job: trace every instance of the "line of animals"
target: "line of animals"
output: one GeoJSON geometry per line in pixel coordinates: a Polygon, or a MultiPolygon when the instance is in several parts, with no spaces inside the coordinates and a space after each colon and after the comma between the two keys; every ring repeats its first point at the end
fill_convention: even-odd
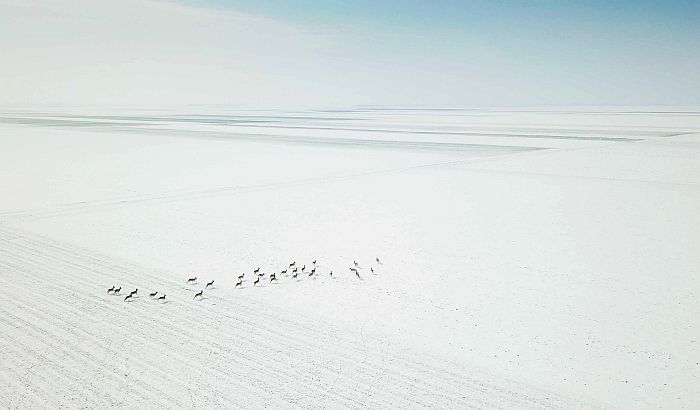
{"type": "MultiPolygon", "coordinates": [[[[306,267],[305,263],[299,271],[295,260],[285,269],[280,271],[281,276],[291,273],[291,279],[297,279],[299,273],[306,274],[306,267]]],[[[261,279],[265,277],[265,273],[260,271],[260,266],[253,271],[254,282],[253,280],[253,288],[259,284],[261,279]]],[[[166,294],[162,294],[158,296],[160,292],[156,291],[148,294],[150,298],[162,302],[166,300],[166,294]]],[[[353,261],[353,266],[348,269],[355,274],[358,279],[362,279],[359,273],[361,267],[357,261],[353,261]]],[[[120,295],[122,288],[114,286],[107,289],[107,293],[113,295],[120,295]]],[[[237,281],[233,288],[241,287],[245,278],[245,272],[237,276],[237,281]]],[[[138,287],[125,296],[124,301],[127,302],[138,295],[138,287]]],[[[308,277],[315,277],[317,268],[317,262],[315,259],[312,263],[313,267],[309,270],[308,277]]],[[[193,300],[204,299],[204,290],[201,290],[194,295],[193,300]]],[[[277,276],[275,272],[269,274],[269,282],[278,282],[277,276]]],[[[187,279],[185,284],[195,284],[198,278],[196,276],[187,279]]],[[[204,289],[207,289],[214,286],[214,280],[206,283],[204,289]]],[[[377,264],[383,264],[378,257],[375,260],[377,264]]],[[[329,275],[333,279],[333,270],[330,270],[329,275]]],[[[374,267],[370,267],[371,273],[374,273],[374,267]]]]}

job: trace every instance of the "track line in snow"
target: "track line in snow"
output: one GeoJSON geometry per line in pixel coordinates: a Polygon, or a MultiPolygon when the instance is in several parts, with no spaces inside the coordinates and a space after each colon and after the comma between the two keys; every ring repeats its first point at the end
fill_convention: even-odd
{"type": "MultiPolygon", "coordinates": [[[[557,406],[557,400],[538,399],[539,392],[525,390],[525,394],[491,383],[486,383],[477,379],[472,380],[455,367],[446,373],[444,369],[432,370],[414,359],[391,358],[383,364],[391,364],[390,368],[372,367],[377,357],[371,356],[363,362],[357,359],[368,352],[358,351],[358,343],[349,343],[337,337],[337,332],[314,332],[313,326],[295,321],[282,320],[274,315],[256,313],[254,304],[239,298],[232,300],[211,296],[217,303],[218,312],[212,312],[212,305],[192,303],[173,303],[169,308],[178,309],[178,314],[183,316],[183,321],[198,324],[202,316],[221,315],[227,323],[238,323],[246,340],[237,340],[249,347],[261,342],[272,343],[259,349],[264,353],[277,352],[298,357],[286,361],[285,366],[291,364],[299,366],[310,361],[327,362],[314,365],[318,375],[329,379],[340,367],[354,365],[360,377],[382,377],[388,384],[410,386],[409,391],[393,391],[385,392],[373,390],[371,384],[353,385],[352,376],[345,380],[346,389],[357,398],[343,406],[357,407],[359,403],[370,402],[389,408],[395,403],[411,403],[415,405],[425,399],[425,406],[435,406],[439,401],[441,407],[485,407],[523,405],[538,407],[557,406]],[[440,383],[411,383],[411,379],[421,375],[439,378],[440,383]],[[332,349],[324,348],[323,344],[330,341],[340,345],[332,349]],[[313,344],[317,340],[321,340],[322,344],[313,344]],[[310,350],[306,345],[312,341],[310,350]],[[275,348],[276,344],[286,349],[275,348]]],[[[1,250],[6,259],[13,259],[16,265],[34,266],[34,273],[49,277],[52,270],[60,282],[84,283],[90,277],[94,285],[84,284],[78,291],[57,302],[65,304],[76,298],[86,305],[97,299],[89,294],[96,291],[94,283],[100,277],[115,277],[144,282],[150,281],[176,284],[170,279],[163,277],[148,278],[144,273],[153,271],[130,264],[121,268],[103,255],[96,261],[94,255],[78,254],[85,251],[71,246],[69,251],[59,249],[68,245],[53,243],[49,246],[42,240],[30,239],[29,235],[22,235],[20,239],[2,244],[1,250]]],[[[282,389],[279,394],[290,397],[287,406],[294,402],[312,405],[314,396],[304,398],[290,394],[292,388],[286,392],[282,389]]],[[[117,316],[121,305],[103,297],[98,299],[112,316],[117,316]]],[[[186,340],[197,340],[197,332],[207,331],[207,326],[216,326],[215,320],[207,319],[202,326],[196,325],[193,333],[189,333],[186,340]]],[[[275,367],[276,358],[257,359],[253,354],[249,364],[254,370],[255,364],[275,367]]],[[[162,328],[174,337],[187,330],[181,325],[166,323],[162,328]]],[[[213,347],[226,356],[225,346],[208,341],[198,345],[204,349],[213,347]]],[[[290,386],[311,372],[304,372],[302,376],[292,373],[286,375],[290,386]]],[[[141,320],[154,321],[153,317],[139,319],[139,313],[133,312],[124,319],[128,322],[141,320]]],[[[222,341],[234,342],[234,334],[222,335],[222,341]]],[[[189,290],[179,285],[181,294],[189,295],[189,290]]],[[[129,309],[149,300],[137,300],[129,309]]],[[[335,399],[343,401],[342,394],[335,399]]],[[[143,322],[144,327],[153,322],[143,322]]],[[[264,389],[260,383],[257,388],[264,389]]]]}
{"type": "Polygon", "coordinates": [[[467,164],[474,162],[486,161],[491,159],[524,155],[552,149],[538,149],[524,152],[511,153],[482,157],[473,157],[451,161],[445,161],[401,167],[378,169],[323,175],[284,181],[247,185],[235,185],[191,190],[157,192],[122,196],[109,199],[65,203],[46,208],[29,209],[0,212],[0,223],[17,218],[25,219],[32,218],[49,218],[57,216],[72,215],[88,211],[94,211],[114,209],[154,202],[161,202],[165,203],[183,200],[194,200],[224,195],[228,195],[310,185],[378,175],[398,173],[418,169],[467,164]]]}

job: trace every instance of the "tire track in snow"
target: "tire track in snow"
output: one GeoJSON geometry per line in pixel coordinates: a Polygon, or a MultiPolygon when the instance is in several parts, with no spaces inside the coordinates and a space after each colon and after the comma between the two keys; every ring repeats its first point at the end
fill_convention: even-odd
{"type": "MultiPolygon", "coordinates": [[[[478,382],[477,384],[482,386],[483,388],[483,382],[479,381],[478,382]]],[[[512,390],[510,393],[512,394],[512,390]]],[[[424,370],[426,369],[421,369],[424,370]]]]}
{"type": "MultiPolygon", "coordinates": [[[[266,375],[269,379],[259,379],[257,380],[259,387],[257,393],[264,389],[266,384],[271,380],[279,381],[279,375],[285,372],[285,367],[281,367],[274,371],[265,371],[266,375]]],[[[187,345],[194,345],[195,347],[199,347],[203,350],[209,347],[203,344],[197,344],[196,339],[197,333],[190,333],[188,336],[187,345]]],[[[273,360],[267,363],[254,363],[249,365],[248,368],[253,369],[257,366],[264,365],[263,369],[274,367],[278,362],[273,360]]],[[[169,334],[171,336],[176,337],[180,335],[187,334],[187,329],[180,327],[172,330],[169,334]]],[[[293,376],[295,375],[288,373],[289,384],[295,384],[304,380],[296,380],[293,376]]],[[[139,315],[133,316],[131,314],[130,321],[136,321],[140,319],[139,315]]],[[[75,294],[70,296],[72,301],[79,300],[79,296],[75,294]]],[[[116,310],[112,312],[115,315],[124,315],[123,311],[116,310]]],[[[362,404],[361,402],[354,401],[350,404],[354,406],[358,406],[362,404]]],[[[258,345],[251,343],[249,347],[252,349],[261,347],[258,345]]],[[[240,378],[251,378],[249,375],[243,374],[239,374],[240,378]]],[[[204,332],[208,330],[205,326],[196,330],[204,332]]],[[[338,396],[338,392],[329,391],[328,393],[338,396]]],[[[95,300],[88,297],[87,302],[96,302],[95,300]]],[[[191,322],[196,323],[197,322],[197,318],[193,317],[191,322]]],[[[240,358],[231,358],[232,361],[240,360],[240,358]]],[[[57,285],[52,285],[59,289],[61,287],[57,285]]],[[[242,365],[245,364],[239,361],[238,364],[242,365]]],[[[227,376],[223,373],[218,376],[227,376]]],[[[57,316],[55,320],[60,320],[57,316]]],[[[15,266],[16,270],[20,268],[15,266]]],[[[163,334],[162,329],[161,330],[161,334],[163,334]]],[[[0,253],[4,253],[2,250],[0,253]]]]}
{"type": "MultiPolygon", "coordinates": [[[[31,322],[34,327],[38,323],[44,324],[43,328],[48,327],[58,327],[56,324],[61,322],[66,325],[74,327],[66,331],[69,336],[76,336],[76,339],[64,339],[55,332],[46,331],[50,335],[50,340],[61,340],[63,345],[68,346],[74,346],[75,344],[70,342],[79,340],[82,341],[95,339],[93,335],[82,331],[82,338],[77,337],[73,322],[71,323],[61,320],[60,317],[32,307],[31,302],[41,300],[36,294],[31,294],[28,301],[19,301],[19,298],[15,296],[14,301],[17,306],[21,307],[22,314],[30,315],[34,320],[31,322]]],[[[169,394],[137,377],[133,377],[129,380],[129,384],[134,384],[145,387],[149,391],[159,392],[162,401],[169,400],[171,404],[182,407],[183,403],[177,399],[173,398],[169,394]]],[[[99,369],[104,369],[112,367],[109,362],[102,361],[97,364],[99,369]]],[[[89,380],[83,380],[83,384],[94,384],[89,380]]],[[[92,344],[99,348],[103,348],[104,344],[92,344]]],[[[130,401],[134,399],[128,394],[124,392],[124,396],[128,396],[130,401]]],[[[115,357],[117,352],[112,350],[111,356],[115,357]]],[[[154,367],[148,371],[156,371],[159,369],[154,367]]],[[[115,375],[119,368],[112,370],[115,375]]],[[[0,307],[0,309],[7,313],[6,309],[0,307]]],[[[95,373],[102,374],[102,370],[95,373]]],[[[23,293],[18,291],[15,295],[23,293]]],[[[168,375],[159,374],[160,377],[168,375]]],[[[130,362],[134,357],[129,357],[130,362]]],[[[8,289],[12,286],[4,286],[8,289]]],[[[166,376],[163,380],[169,380],[166,376]]],[[[169,383],[174,382],[170,379],[169,383]]],[[[138,392],[135,394],[142,394],[138,392]]]]}
{"type": "MultiPolygon", "coordinates": [[[[6,385],[3,389],[0,398],[0,406],[7,408],[19,408],[21,404],[26,407],[39,407],[49,405],[53,407],[58,407],[60,402],[56,397],[56,393],[35,385],[34,379],[38,378],[48,383],[43,374],[31,368],[27,370],[27,363],[33,361],[34,357],[28,356],[28,352],[20,348],[7,336],[7,332],[3,329],[0,339],[0,379],[4,380],[6,385]],[[30,376],[32,381],[27,380],[25,384],[21,381],[30,376]],[[9,400],[5,404],[3,400],[9,400]]],[[[44,366],[44,371],[53,372],[53,370],[44,366]]]]}
{"type": "MultiPolygon", "coordinates": [[[[117,376],[116,371],[106,373],[101,370],[109,368],[109,364],[99,360],[92,353],[76,348],[77,341],[68,339],[62,336],[57,332],[52,332],[13,313],[5,307],[0,307],[3,317],[7,320],[18,324],[29,334],[28,328],[36,334],[41,334],[35,339],[42,339],[44,347],[38,354],[46,352],[44,363],[59,363],[63,364],[70,363],[74,365],[73,369],[78,371],[69,374],[64,370],[66,380],[72,380],[76,377],[81,377],[81,386],[88,389],[95,397],[98,404],[110,398],[109,394],[99,390],[90,380],[86,379],[87,375],[102,375],[113,380],[115,385],[122,385],[122,380],[117,376]],[[52,356],[56,356],[56,360],[47,359],[52,356]],[[46,341],[57,341],[58,343],[47,343],[46,341]]],[[[156,396],[150,385],[139,379],[136,383],[129,383],[133,385],[144,386],[137,389],[129,389],[129,401],[133,401],[135,396],[139,397],[141,402],[151,402],[161,408],[168,408],[161,402],[169,398],[156,396]]],[[[23,348],[32,351],[28,345],[15,338],[14,342],[23,348]]],[[[178,402],[172,402],[175,406],[178,402]]]]}
{"type": "MultiPolygon", "coordinates": [[[[73,293],[73,289],[57,285],[52,285],[56,289],[63,290],[68,296],[62,299],[59,295],[54,295],[53,305],[57,305],[57,311],[59,307],[61,311],[64,315],[68,310],[67,305],[81,300],[81,294],[73,293]],[[64,302],[62,303],[55,303],[57,302],[64,302]]],[[[183,354],[172,358],[174,363],[179,363],[185,361],[190,365],[185,367],[193,367],[199,363],[191,359],[187,359],[183,354]]],[[[147,321],[136,315],[129,315],[130,322],[134,323],[134,320],[140,320],[141,327],[145,329],[154,322],[147,321]]],[[[63,315],[52,314],[44,309],[43,314],[50,316],[54,322],[66,321],[62,317],[63,315]]],[[[38,272],[23,268],[19,265],[12,265],[13,269],[30,275],[38,272]]],[[[69,325],[74,323],[84,317],[84,313],[79,310],[74,315],[69,317],[75,319],[69,325]]],[[[113,309],[110,313],[111,317],[119,317],[124,315],[124,312],[113,309]]],[[[82,302],[94,305],[97,300],[89,298],[82,298],[82,302]]],[[[146,355],[162,353],[162,350],[156,348],[148,351],[146,355]]],[[[42,300],[41,294],[36,292],[31,294],[31,299],[42,300]]],[[[146,340],[132,333],[129,338],[140,340],[146,340]]],[[[113,351],[114,357],[123,356],[123,352],[113,351]]],[[[158,369],[154,366],[150,366],[148,371],[158,369]]],[[[246,385],[239,385],[235,387],[246,389],[246,385]]],[[[27,260],[19,260],[19,263],[27,263],[27,260]]],[[[240,405],[250,404],[250,402],[241,402],[240,405]]],[[[191,340],[185,340],[184,342],[189,345],[191,340]]],[[[0,252],[7,257],[4,250],[0,250],[0,252]]],[[[115,320],[115,326],[122,323],[115,320]]],[[[152,345],[157,347],[158,343],[152,342],[152,345]]],[[[174,370],[183,371],[181,367],[174,370]]],[[[48,271],[42,271],[38,273],[48,273],[48,271]]],[[[51,305],[51,300],[45,300],[51,305]]],[[[126,358],[121,358],[132,360],[132,357],[126,358]]],[[[103,346],[98,343],[97,346],[103,346]]],[[[168,363],[166,360],[164,363],[168,363]]],[[[242,377],[244,375],[238,375],[242,377]]],[[[257,391],[252,392],[257,393],[257,391]]]]}
{"type": "MultiPolygon", "coordinates": [[[[503,390],[504,394],[519,397],[519,402],[530,401],[534,400],[533,398],[525,395],[514,393],[514,390],[502,389],[496,384],[489,385],[482,380],[467,377],[466,379],[472,384],[472,388],[477,388],[483,391],[489,390],[489,389],[498,391],[503,390]]],[[[451,372],[443,368],[432,371],[434,377],[445,378],[445,374],[449,374],[451,372]]],[[[460,380],[459,388],[463,390],[465,377],[464,375],[459,375],[455,373],[454,376],[455,380],[460,380]]],[[[424,374],[427,370],[425,364],[420,364],[416,366],[416,373],[424,374]]],[[[294,321],[292,329],[300,328],[300,323],[294,321]]],[[[546,400],[541,400],[539,404],[548,405],[550,402],[546,400]]],[[[435,390],[435,385],[428,385],[428,388],[435,390]]],[[[259,320],[255,322],[258,329],[260,326],[260,322],[259,320]]],[[[138,269],[137,267],[129,268],[132,272],[138,269]]],[[[290,334],[286,332],[285,333],[284,337],[289,338],[290,334]]],[[[181,286],[181,284],[177,283],[172,286],[181,286]]],[[[249,310],[260,311],[260,309],[251,309],[249,310]]],[[[256,313],[256,315],[266,314],[264,313],[256,313]]],[[[144,272],[143,275],[148,275],[148,272],[144,272]]],[[[356,350],[361,351],[362,347],[361,347],[356,350]]],[[[319,337],[314,337],[315,341],[319,337]]],[[[278,317],[274,318],[279,321],[278,317]]],[[[435,395],[430,393],[429,393],[429,395],[435,395]]],[[[115,267],[114,269],[119,269],[115,267]]]]}
{"type": "MultiPolygon", "coordinates": [[[[279,380],[279,375],[284,373],[286,366],[285,366],[267,375],[270,379],[270,380],[275,379],[279,380]]],[[[171,336],[175,337],[183,334],[187,334],[188,330],[182,327],[172,330],[171,336]]],[[[259,349],[263,346],[260,340],[251,340],[248,347],[251,349],[259,349]]],[[[264,368],[273,367],[278,364],[275,360],[266,364],[264,368]]],[[[208,330],[206,325],[194,330],[197,332],[205,332],[208,330]]],[[[197,333],[190,334],[190,340],[187,344],[195,344],[195,342],[191,342],[191,340],[196,338],[197,333]]],[[[115,315],[123,315],[125,312],[116,310],[112,313],[115,315]]],[[[339,393],[329,389],[328,394],[338,396],[339,393]]],[[[198,317],[191,317],[191,323],[198,323],[198,317]]],[[[79,294],[74,294],[70,297],[73,301],[78,298],[79,294]]],[[[87,303],[96,303],[95,299],[87,298],[87,303]]],[[[140,320],[139,316],[131,317],[131,321],[140,320]]],[[[294,381],[294,374],[289,374],[289,380],[294,381]]],[[[352,405],[357,406],[361,404],[361,402],[353,401],[352,405]]],[[[271,350],[276,349],[272,346],[266,346],[271,350]]],[[[51,285],[59,289],[61,285],[51,285]]],[[[302,359],[298,361],[297,365],[303,363],[302,359]]],[[[263,378],[260,383],[264,385],[265,381],[263,378]]],[[[387,407],[388,403],[383,403],[382,406],[387,407]]],[[[240,336],[236,342],[240,343],[241,339],[240,336]]],[[[203,350],[207,347],[207,346],[202,345],[203,350]]],[[[298,380],[299,384],[305,380],[298,380]]],[[[90,289],[86,292],[93,291],[95,289],[90,289]]],[[[66,288],[67,292],[71,290],[70,288],[66,288]]],[[[370,400],[367,396],[364,400],[370,400]]],[[[249,366],[252,369],[256,366],[249,366]]],[[[68,280],[73,280],[71,276],[68,280]]],[[[302,379],[304,378],[302,374],[302,377],[297,377],[302,379]]],[[[260,363],[255,364],[260,366],[260,363]]]]}
{"type": "MultiPolygon", "coordinates": [[[[313,346],[305,346],[308,348],[295,351],[299,354],[304,354],[304,352],[309,350],[313,350],[316,348],[313,346]]],[[[285,332],[285,334],[280,336],[283,338],[279,340],[282,342],[286,342],[289,338],[289,334],[285,332]]],[[[303,340],[298,343],[301,346],[308,345],[308,340],[303,340]]],[[[347,362],[344,364],[349,366],[354,365],[357,367],[357,362],[347,362]]],[[[190,318],[190,320],[197,323],[198,317],[194,317],[190,318]]],[[[313,360],[313,357],[309,357],[305,360],[313,360]]],[[[386,369],[382,369],[382,372],[386,373],[386,369]]],[[[206,332],[206,328],[201,330],[206,332]]],[[[414,389],[418,386],[412,386],[414,389]]],[[[260,343],[258,340],[257,344],[260,345],[260,343]]],[[[255,330],[253,327],[251,330],[255,330]]],[[[275,335],[279,336],[281,335],[276,334],[275,335]]],[[[71,277],[67,279],[72,279],[71,277]]],[[[180,329],[176,331],[181,331],[180,329]]],[[[255,347],[255,345],[252,346],[255,347]]],[[[433,388],[434,391],[434,385],[433,388]]],[[[193,305],[196,306],[198,305],[193,305]]]]}
{"type": "MultiPolygon", "coordinates": [[[[519,397],[516,397],[516,401],[519,401],[521,405],[522,403],[523,405],[523,397],[517,398],[519,397]]],[[[489,406],[493,406],[495,403],[492,401],[489,406]]],[[[480,403],[481,406],[485,405],[483,404],[485,403],[480,403]]],[[[511,390],[510,395],[514,394],[513,393],[511,390]]],[[[481,387],[488,388],[487,386],[483,386],[481,387]]],[[[501,399],[504,399],[503,395],[502,397],[501,395],[501,399]]],[[[549,405],[553,404],[550,402],[551,403],[547,403],[549,405]]],[[[545,404],[545,403],[540,403],[540,405],[545,404]]],[[[294,326],[295,329],[298,326],[294,326]]],[[[457,376],[460,377],[464,377],[462,376],[457,376]]],[[[531,403],[531,404],[535,404],[536,405],[535,403],[531,403]]],[[[505,393],[508,395],[506,391],[505,393]]],[[[474,387],[471,388],[474,389],[474,387]]],[[[507,401],[510,402],[510,400],[507,401]]],[[[527,402],[527,400],[524,401],[527,402]]],[[[88,269],[90,268],[85,268],[88,269]]],[[[466,403],[461,403],[464,404],[466,403]]]]}
{"type": "MultiPolygon", "coordinates": [[[[92,389],[85,390],[83,386],[78,387],[74,379],[68,375],[64,366],[66,358],[62,351],[53,344],[44,344],[44,349],[38,350],[24,341],[28,333],[24,323],[16,320],[14,315],[3,315],[5,322],[22,329],[24,334],[20,339],[13,337],[11,332],[3,332],[1,345],[4,349],[11,351],[13,356],[18,359],[12,368],[15,375],[21,380],[28,378],[23,388],[40,398],[43,405],[50,404],[58,408],[63,399],[57,398],[58,392],[70,392],[78,397],[90,398],[95,402],[100,400],[99,394],[92,389]],[[36,384],[35,380],[41,380],[40,384],[36,384]]],[[[36,338],[31,338],[34,344],[37,345],[36,338]]]]}
{"type": "MultiPolygon", "coordinates": [[[[199,189],[160,192],[129,195],[106,199],[66,203],[47,208],[43,208],[7,211],[0,212],[0,225],[4,220],[19,218],[49,218],[58,216],[73,215],[88,211],[96,211],[122,208],[128,206],[135,206],[152,202],[161,202],[165,203],[183,200],[194,200],[218,196],[261,191],[310,185],[378,175],[398,173],[418,169],[467,164],[499,158],[527,155],[546,150],[550,151],[553,149],[537,149],[524,152],[507,153],[483,157],[471,157],[459,160],[422,164],[391,168],[365,170],[361,171],[322,175],[284,181],[247,185],[236,185],[199,189]]],[[[5,235],[12,235],[9,231],[5,235]]]]}

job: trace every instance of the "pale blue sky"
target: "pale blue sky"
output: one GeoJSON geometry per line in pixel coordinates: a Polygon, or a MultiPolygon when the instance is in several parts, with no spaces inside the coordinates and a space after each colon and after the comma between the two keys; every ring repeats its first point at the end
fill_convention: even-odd
{"type": "Polygon", "coordinates": [[[475,1],[205,0],[187,0],[156,2],[149,0],[59,2],[35,0],[0,0],[0,42],[11,64],[0,70],[5,79],[6,103],[57,102],[69,100],[99,103],[139,101],[156,105],[160,98],[167,102],[269,105],[345,105],[360,104],[470,106],[515,105],[700,105],[700,1],[475,1]],[[94,93],[95,87],[109,91],[94,93]],[[18,79],[9,86],[7,78],[18,79]]]}

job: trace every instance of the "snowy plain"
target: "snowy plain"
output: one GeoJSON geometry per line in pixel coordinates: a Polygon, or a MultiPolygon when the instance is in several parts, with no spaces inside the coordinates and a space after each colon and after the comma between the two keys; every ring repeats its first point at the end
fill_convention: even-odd
{"type": "Polygon", "coordinates": [[[700,400],[700,109],[646,107],[460,110],[367,108],[323,111],[277,111],[192,107],[178,110],[89,110],[2,111],[0,120],[0,317],[0,407],[290,408],[699,408],[700,400]],[[297,279],[281,272],[293,261],[308,268],[297,279]],[[280,277],[253,287],[253,269],[280,277]],[[192,298],[210,280],[216,281],[200,301],[192,298]],[[147,296],[152,291],[168,294],[164,304],[147,296]],[[106,294],[111,285],[122,286],[121,297],[106,294]],[[123,296],[137,287],[139,296],[126,303],[123,296]],[[233,287],[240,273],[246,273],[242,288],[233,287]],[[357,260],[361,279],[349,270],[357,260]],[[316,276],[307,274],[317,259],[316,276]]]}

